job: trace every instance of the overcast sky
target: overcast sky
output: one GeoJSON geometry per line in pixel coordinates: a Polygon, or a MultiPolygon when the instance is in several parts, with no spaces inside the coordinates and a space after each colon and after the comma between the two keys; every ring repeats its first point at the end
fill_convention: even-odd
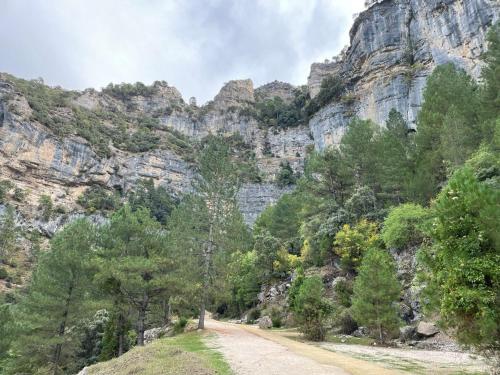
{"type": "Polygon", "coordinates": [[[296,84],[305,84],[311,63],[329,58],[339,52],[348,41],[348,31],[352,23],[352,14],[362,10],[364,0],[0,0],[0,70],[25,78],[43,78],[49,85],[60,85],[68,89],[100,88],[111,82],[143,82],[149,84],[156,80],[165,80],[179,89],[185,99],[195,95],[200,103],[213,98],[223,84],[231,79],[251,78],[256,86],[278,79],[296,84]]]}

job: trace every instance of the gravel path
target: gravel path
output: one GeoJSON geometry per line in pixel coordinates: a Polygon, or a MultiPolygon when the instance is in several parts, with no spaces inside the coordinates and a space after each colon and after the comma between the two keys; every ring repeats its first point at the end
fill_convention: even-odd
{"type": "Polygon", "coordinates": [[[462,372],[467,373],[488,372],[489,368],[484,359],[464,352],[422,350],[414,349],[414,350],[394,348],[364,346],[360,345],[335,344],[331,343],[322,343],[318,345],[325,349],[377,362],[382,362],[388,365],[403,368],[408,368],[411,372],[428,374],[453,372],[454,373],[462,372]]]}
{"type": "Polygon", "coordinates": [[[301,342],[291,338],[288,332],[261,330],[254,326],[232,324],[209,319],[205,322],[209,332],[214,333],[209,341],[223,354],[236,375],[349,375],[430,374],[454,374],[487,373],[488,367],[484,361],[466,353],[403,349],[327,343],[314,344],[301,342]]]}
{"type": "Polygon", "coordinates": [[[220,322],[209,319],[206,322],[206,328],[215,335],[211,340],[212,344],[223,354],[233,370],[238,375],[338,375],[361,374],[365,375],[392,374],[400,374],[402,373],[386,369],[372,363],[349,357],[341,354],[333,353],[315,346],[302,343],[253,327],[220,322]]]}

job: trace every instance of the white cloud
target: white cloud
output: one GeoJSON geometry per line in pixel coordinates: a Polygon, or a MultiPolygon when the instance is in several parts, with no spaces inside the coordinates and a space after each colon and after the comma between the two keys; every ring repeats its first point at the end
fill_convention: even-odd
{"type": "Polygon", "coordinates": [[[27,78],[43,77],[48,83],[75,89],[104,86],[110,82],[128,82],[141,81],[148,83],[161,78],[178,87],[185,97],[195,96],[202,102],[213,97],[224,82],[231,79],[252,78],[256,86],[276,79],[298,84],[305,84],[311,62],[333,57],[348,41],[348,30],[352,22],[352,14],[363,9],[363,0],[242,0],[238,1],[224,0],[150,0],[144,1],[122,0],[3,0],[0,16],[0,70],[27,78]]]}

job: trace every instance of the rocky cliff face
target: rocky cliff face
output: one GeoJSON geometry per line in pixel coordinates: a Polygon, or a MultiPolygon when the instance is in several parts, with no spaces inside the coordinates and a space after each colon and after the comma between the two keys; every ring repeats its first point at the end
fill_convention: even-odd
{"type": "MultiPolygon", "coordinates": [[[[464,68],[475,77],[479,76],[481,64],[480,57],[485,48],[485,35],[488,27],[499,18],[500,6],[497,0],[381,0],[357,17],[351,30],[351,46],[333,61],[312,65],[307,87],[312,97],[318,93],[323,78],[331,74],[341,76],[349,90],[340,101],[329,104],[314,115],[307,124],[281,129],[263,127],[253,113],[256,103],[279,97],[287,104],[292,101],[294,86],[276,81],[255,89],[251,80],[229,81],[212,101],[202,107],[185,103],[177,89],[164,82],[156,82],[147,93],[134,93],[125,99],[108,92],[98,92],[92,89],[71,93],[71,105],[95,112],[104,111],[137,119],[145,116],[157,118],[159,125],[154,134],[175,131],[195,142],[210,134],[233,135],[238,133],[255,154],[255,162],[263,178],[263,183],[245,183],[239,195],[241,209],[248,223],[252,223],[265,206],[277,200],[286,189],[280,189],[273,183],[281,162],[287,160],[296,171],[301,171],[308,148],[312,145],[319,149],[338,143],[350,120],[355,115],[383,123],[392,107],[399,110],[413,127],[422,101],[422,94],[426,79],[436,65],[452,62],[464,68]]],[[[168,144],[145,152],[131,152],[111,145],[110,156],[99,156],[89,141],[74,135],[56,136],[52,130],[32,117],[33,111],[24,95],[18,91],[6,75],[0,75],[0,179],[8,179],[27,192],[26,205],[19,209],[27,211],[36,206],[39,196],[49,194],[57,204],[62,204],[75,213],[80,209],[74,201],[89,186],[97,184],[110,189],[129,190],[140,178],[150,178],[179,194],[188,191],[194,174],[192,162],[168,144]]],[[[58,108],[57,118],[70,118],[71,107],[58,108]]]]}
{"type": "Polygon", "coordinates": [[[334,103],[324,108],[311,120],[309,125],[314,136],[316,147],[320,149],[339,141],[350,119],[354,115],[383,124],[392,107],[401,112],[411,125],[415,126],[417,113],[422,103],[422,95],[427,77],[437,65],[451,62],[463,68],[475,77],[479,77],[481,65],[480,58],[485,49],[485,37],[488,27],[499,19],[500,3],[495,0],[382,0],[375,4],[358,16],[350,32],[351,46],[332,62],[312,64],[308,84],[312,95],[317,94],[322,78],[329,74],[340,75],[347,82],[350,93],[348,99],[338,103],[334,103]]]}

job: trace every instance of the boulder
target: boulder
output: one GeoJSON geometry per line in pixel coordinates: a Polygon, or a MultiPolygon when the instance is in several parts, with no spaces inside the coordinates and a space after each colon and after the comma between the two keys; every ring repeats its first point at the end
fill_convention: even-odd
{"type": "Polygon", "coordinates": [[[400,330],[400,335],[399,337],[402,342],[408,342],[414,339],[415,333],[415,327],[411,326],[402,326],[404,327],[400,327],[399,332],[400,330]]]}
{"type": "Polygon", "coordinates": [[[333,279],[333,280],[331,284],[332,289],[334,289],[334,291],[337,284],[346,282],[348,280],[344,277],[340,276],[333,279]]]}
{"type": "Polygon", "coordinates": [[[171,336],[173,335],[173,327],[171,326],[162,326],[164,327],[159,327],[150,329],[145,331],[144,334],[144,340],[146,344],[151,342],[159,338],[171,336]]]}
{"type": "Polygon", "coordinates": [[[271,318],[268,316],[264,316],[259,319],[258,325],[260,329],[269,329],[273,326],[271,318]]]}
{"type": "Polygon", "coordinates": [[[363,337],[367,336],[368,332],[367,328],[363,327],[358,327],[352,334],[352,336],[360,338],[363,337]]]}
{"type": "Polygon", "coordinates": [[[439,332],[439,330],[436,326],[435,324],[421,321],[418,325],[416,331],[419,335],[427,337],[429,337],[433,336],[439,332]]]}

